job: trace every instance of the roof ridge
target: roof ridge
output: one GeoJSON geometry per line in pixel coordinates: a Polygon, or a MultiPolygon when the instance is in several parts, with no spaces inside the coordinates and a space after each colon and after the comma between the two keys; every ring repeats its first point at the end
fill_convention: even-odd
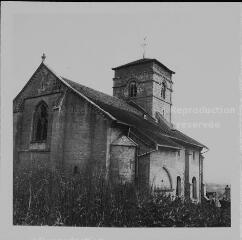
{"type": "Polygon", "coordinates": [[[112,98],[114,98],[120,101],[122,101],[126,103],[128,103],[122,99],[118,98],[119,97],[113,96],[111,95],[95,89],[91,87],[89,87],[80,83],[69,79],[70,78],[62,77],[64,80],[67,80],[76,84],[80,85],[80,87],[84,87],[89,89],[93,91],[95,91],[102,94],[112,98]]]}

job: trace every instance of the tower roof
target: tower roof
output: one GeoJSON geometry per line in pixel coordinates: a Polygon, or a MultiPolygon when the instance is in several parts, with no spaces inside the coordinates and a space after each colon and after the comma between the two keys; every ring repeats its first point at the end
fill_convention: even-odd
{"type": "Polygon", "coordinates": [[[159,61],[158,60],[153,58],[154,59],[146,58],[141,58],[143,59],[139,59],[135,61],[130,62],[126,64],[118,66],[119,67],[112,68],[112,70],[116,70],[126,67],[133,66],[141,64],[146,63],[154,62],[168,71],[172,74],[175,74],[175,72],[170,69],[163,64],[159,61]]]}

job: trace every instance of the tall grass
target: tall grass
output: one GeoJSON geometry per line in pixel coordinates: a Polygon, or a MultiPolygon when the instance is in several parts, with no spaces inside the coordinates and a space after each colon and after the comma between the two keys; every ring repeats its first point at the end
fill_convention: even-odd
{"type": "Polygon", "coordinates": [[[111,184],[103,178],[101,174],[78,174],[68,177],[59,173],[44,169],[36,169],[29,171],[23,169],[14,172],[13,205],[13,225],[48,225],[65,226],[126,227],[215,227],[230,226],[230,209],[220,209],[208,203],[199,204],[195,204],[190,201],[184,201],[177,198],[173,199],[169,196],[165,195],[159,193],[155,194],[149,191],[142,193],[132,184],[111,184]]]}

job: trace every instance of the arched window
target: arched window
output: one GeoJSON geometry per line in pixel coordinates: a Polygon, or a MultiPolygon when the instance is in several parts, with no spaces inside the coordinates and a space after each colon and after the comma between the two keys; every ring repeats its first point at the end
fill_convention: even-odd
{"type": "Polygon", "coordinates": [[[137,88],[136,83],[137,82],[134,81],[130,82],[129,89],[129,96],[132,97],[136,97],[137,95],[137,88]]]}
{"type": "Polygon", "coordinates": [[[33,140],[38,142],[42,142],[46,140],[47,139],[48,121],[48,110],[47,105],[43,102],[42,102],[38,104],[34,115],[34,126],[33,131],[34,129],[33,136],[33,140]]]}
{"type": "Polygon", "coordinates": [[[192,180],[192,196],[195,200],[197,197],[197,182],[195,177],[193,177],[192,180]]]}
{"type": "Polygon", "coordinates": [[[162,98],[165,99],[166,93],[166,86],[165,82],[162,82],[161,95],[162,98]]]}
{"type": "Polygon", "coordinates": [[[181,196],[181,179],[179,175],[177,178],[176,192],[176,195],[179,196],[181,196]]]}

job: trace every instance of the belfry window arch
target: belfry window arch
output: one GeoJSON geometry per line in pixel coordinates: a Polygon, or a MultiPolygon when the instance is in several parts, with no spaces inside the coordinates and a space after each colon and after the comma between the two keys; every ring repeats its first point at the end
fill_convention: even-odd
{"type": "Polygon", "coordinates": [[[42,101],[36,106],[36,108],[34,113],[33,122],[33,132],[32,137],[33,141],[39,142],[43,142],[47,140],[48,124],[48,107],[46,103],[42,101]]]}
{"type": "Polygon", "coordinates": [[[166,87],[167,89],[165,82],[162,82],[161,92],[161,96],[164,100],[166,96],[166,87]]]}
{"type": "Polygon", "coordinates": [[[137,95],[137,86],[136,81],[131,81],[129,85],[129,96],[132,97],[136,97],[137,95]]]}

